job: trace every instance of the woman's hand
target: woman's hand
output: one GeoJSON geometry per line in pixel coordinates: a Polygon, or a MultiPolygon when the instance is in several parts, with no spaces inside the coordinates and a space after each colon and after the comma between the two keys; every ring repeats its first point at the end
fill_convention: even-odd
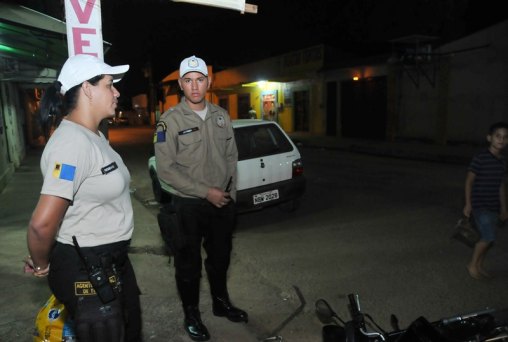
{"type": "Polygon", "coordinates": [[[24,259],[24,273],[32,273],[34,276],[39,277],[44,277],[48,275],[50,266],[49,264],[45,267],[44,268],[40,267],[34,265],[32,258],[29,256],[24,259]]]}

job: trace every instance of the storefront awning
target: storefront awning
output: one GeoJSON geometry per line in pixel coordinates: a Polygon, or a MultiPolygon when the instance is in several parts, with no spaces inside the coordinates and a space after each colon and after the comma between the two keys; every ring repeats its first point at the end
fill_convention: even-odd
{"type": "MultiPolygon", "coordinates": [[[[55,80],[57,72],[68,56],[66,29],[66,23],[57,19],[23,6],[12,4],[0,3],[0,81],[11,81],[26,84],[49,83],[55,80]]],[[[105,53],[111,44],[104,41],[105,53]]]]}

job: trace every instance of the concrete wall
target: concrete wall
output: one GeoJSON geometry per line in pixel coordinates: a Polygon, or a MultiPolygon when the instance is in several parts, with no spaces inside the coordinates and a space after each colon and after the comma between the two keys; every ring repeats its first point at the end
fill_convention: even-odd
{"type": "Polygon", "coordinates": [[[0,82],[0,166],[0,190],[1,192],[9,180],[15,168],[19,167],[26,154],[24,133],[25,111],[22,105],[24,100],[23,93],[19,87],[14,83],[0,82]]]}
{"type": "Polygon", "coordinates": [[[4,99],[1,95],[3,93],[2,90],[5,86],[4,82],[0,84],[0,193],[6,185],[10,177],[14,171],[14,167],[10,160],[9,156],[7,136],[6,132],[4,114],[4,107],[3,105],[4,99]]]}
{"type": "Polygon", "coordinates": [[[466,140],[470,137],[476,141],[484,141],[487,130],[491,123],[508,119],[508,20],[495,26],[443,47],[442,52],[461,50],[478,47],[474,50],[456,53],[451,57],[450,66],[451,70],[448,125],[454,127],[449,136],[453,140],[466,140]],[[482,47],[485,43],[489,46],[482,47]]]}
{"type": "MultiPolygon", "coordinates": [[[[337,111],[336,126],[337,138],[340,138],[341,109],[341,83],[356,76],[363,78],[387,76],[387,140],[414,139],[440,144],[457,143],[483,144],[489,125],[496,121],[508,120],[508,38],[508,20],[469,36],[442,46],[430,55],[419,56],[418,62],[411,64],[407,60],[388,63],[388,57],[377,56],[364,60],[357,60],[334,54],[328,54],[325,46],[316,46],[218,72],[213,75],[212,92],[218,97],[229,98],[229,105],[233,118],[237,115],[235,107],[236,99],[233,95],[250,92],[251,103],[260,115],[259,99],[262,89],[257,89],[253,86],[241,87],[260,80],[278,81],[278,101],[285,105],[278,118],[286,132],[293,132],[294,109],[290,101],[286,101],[286,95],[290,96],[296,91],[308,91],[310,134],[323,135],[327,132],[327,82],[337,82],[337,111]]],[[[176,71],[164,80],[177,79],[176,71]]],[[[167,101],[164,107],[168,108],[171,101],[167,101]]]]}
{"type": "MultiPolygon", "coordinates": [[[[437,143],[462,142],[479,144],[484,142],[488,127],[494,122],[508,119],[508,40],[508,20],[499,24],[443,46],[434,52],[440,55],[433,58],[437,68],[434,87],[420,74],[421,81],[418,88],[411,80],[408,75],[400,70],[396,71],[397,75],[399,98],[397,111],[399,120],[397,129],[398,137],[427,139],[437,143]]],[[[430,72],[431,64],[426,68],[430,72]]]]}

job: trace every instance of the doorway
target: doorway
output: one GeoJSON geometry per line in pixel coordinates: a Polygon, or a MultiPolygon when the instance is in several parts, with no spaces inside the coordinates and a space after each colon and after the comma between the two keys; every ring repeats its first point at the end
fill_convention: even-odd
{"type": "Polygon", "coordinates": [[[293,96],[294,100],[294,130],[302,132],[308,132],[310,128],[309,125],[309,91],[295,91],[293,96]]]}
{"type": "Polygon", "coordinates": [[[326,136],[336,136],[337,134],[337,82],[327,82],[326,113],[326,136]]]}
{"type": "Polygon", "coordinates": [[[238,118],[241,119],[249,119],[250,117],[249,113],[250,107],[250,94],[246,93],[248,94],[239,94],[238,97],[238,109],[237,107],[238,113],[238,118]]]}
{"type": "Polygon", "coordinates": [[[386,140],[387,108],[387,79],[385,75],[382,77],[375,77],[353,81],[345,81],[341,82],[341,124],[343,137],[369,139],[382,140],[386,140]]]}

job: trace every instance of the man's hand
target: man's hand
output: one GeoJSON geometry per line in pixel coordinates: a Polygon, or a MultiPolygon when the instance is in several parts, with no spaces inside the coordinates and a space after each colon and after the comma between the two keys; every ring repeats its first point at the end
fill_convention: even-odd
{"type": "Polygon", "coordinates": [[[229,192],[225,192],[219,188],[213,187],[209,188],[207,194],[206,199],[215,206],[219,208],[221,208],[229,203],[231,200],[229,192]]]}

